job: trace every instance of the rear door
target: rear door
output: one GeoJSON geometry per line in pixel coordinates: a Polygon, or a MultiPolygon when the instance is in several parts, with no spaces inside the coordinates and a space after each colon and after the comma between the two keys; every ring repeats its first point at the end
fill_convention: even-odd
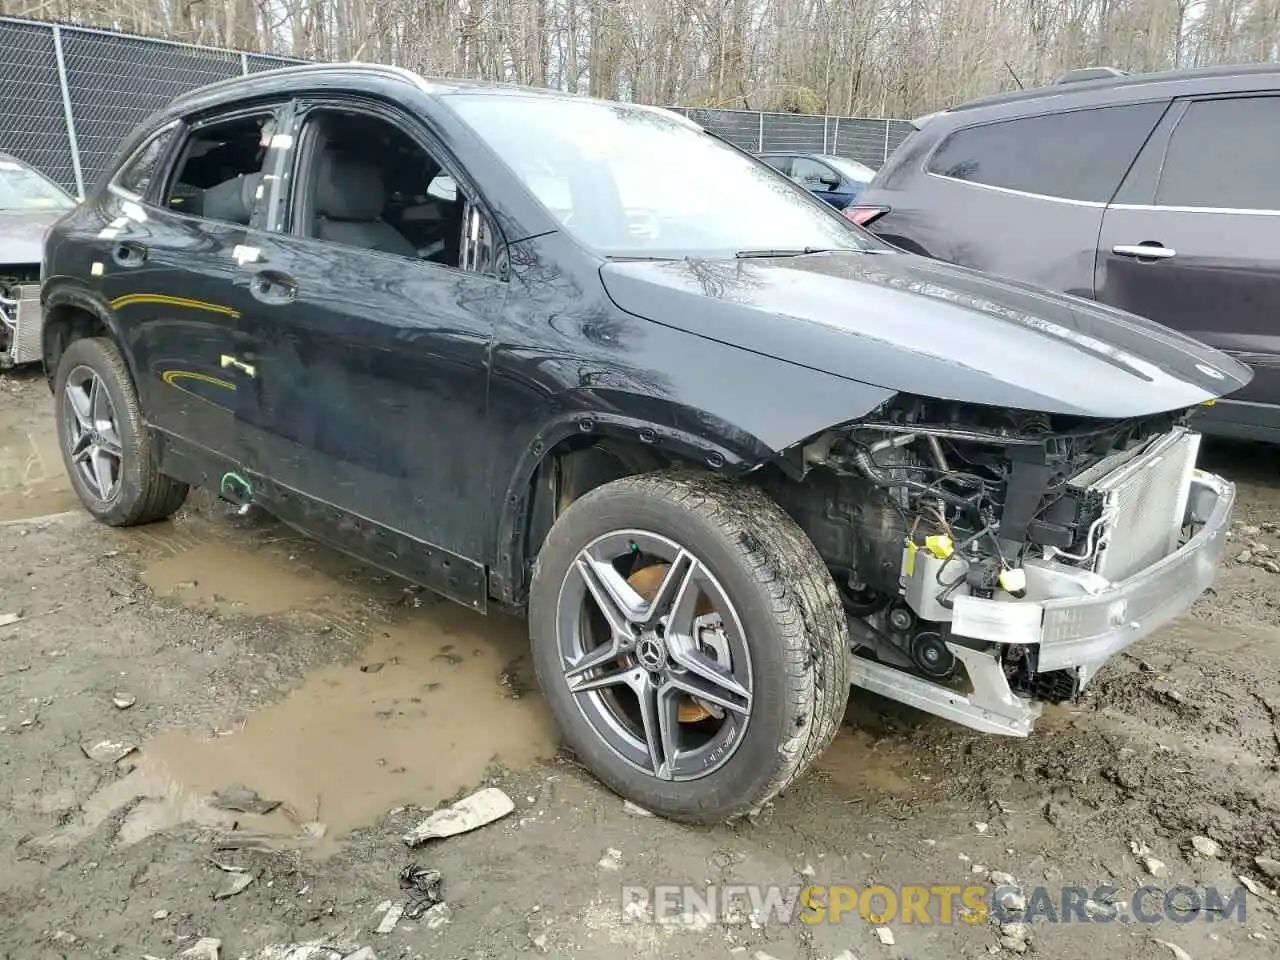
{"type": "MultiPolygon", "coordinates": [[[[1144,315],[1232,354],[1255,369],[1254,381],[1225,402],[1233,419],[1267,421],[1280,417],[1280,94],[1179,100],[1148,145],[1103,219],[1097,262],[1097,298],[1103,302],[1144,315]]],[[[1229,415],[1227,410],[1214,410],[1215,417],[1229,415]]]]}
{"type": "Polygon", "coordinates": [[[234,420],[240,374],[224,362],[236,352],[242,316],[258,307],[239,271],[239,253],[254,242],[262,179],[274,131],[285,102],[222,110],[171,125],[144,145],[109,187],[106,202],[117,217],[100,233],[102,285],[136,362],[137,385],[150,424],[170,437],[238,463],[241,437],[234,420]]]}
{"type": "MultiPolygon", "coordinates": [[[[942,260],[1082,296],[1093,296],[1096,247],[1103,212],[1169,101],[1097,107],[982,123],[953,130],[926,156],[910,161],[918,166],[909,175],[900,170],[889,181],[882,177],[859,197],[860,204],[886,206],[891,211],[873,222],[873,231],[892,244],[942,260]]],[[[915,157],[914,149],[906,151],[905,158],[915,157]]]]}

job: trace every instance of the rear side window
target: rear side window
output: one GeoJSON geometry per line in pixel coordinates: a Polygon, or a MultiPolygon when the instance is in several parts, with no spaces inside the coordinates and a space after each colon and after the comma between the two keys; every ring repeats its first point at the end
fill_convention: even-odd
{"type": "Polygon", "coordinates": [[[158,169],[173,136],[174,128],[169,127],[154,135],[133,157],[121,170],[115,179],[116,185],[137,196],[145,195],[150,184],[158,169]]]}
{"type": "Polygon", "coordinates": [[[263,188],[263,170],[274,133],[275,119],[273,112],[265,112],[212,122],[193,130],[186,142],[164,195],[164,204],[174,210],[207,219],[248,226],[263,188]]]}
{"type": "Polygon", "coordinates": [[[1124,174],[1167,105],[1163,102],[1097,108],[998,122],[961,130],[950,135],[928,160],[928,172],[965,181],[1051,197],[1083,201],[1109,202],[1124,174]]]}
{"type": "Polygon", "coordinates": [[[1159,206],[1172,206],[1280,210],[1280,96],[1261,96],[1244,98],[1192,102],[1173,133],[1165,157],[1155,201],[1159,206]]]}

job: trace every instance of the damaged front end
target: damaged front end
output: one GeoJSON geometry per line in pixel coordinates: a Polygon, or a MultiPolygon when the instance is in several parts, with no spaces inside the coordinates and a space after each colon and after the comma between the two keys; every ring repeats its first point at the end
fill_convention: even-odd
{"type": "Polygon", "coordinates": [[[862,422],[825,433],[791,454],[767,483],[771,493],[805,529],[830,567],[844,598],[854,647],[853,684],[985,732],[1027,736],[1044,704],[1073,700],[1107,659],[1186,610],[1211,583],[1222,558],[1235,486],[1195,467],[1200,436],[1185,426],[1185,410],[1121,420],[1070,417],[900,396],[862,422]]]}

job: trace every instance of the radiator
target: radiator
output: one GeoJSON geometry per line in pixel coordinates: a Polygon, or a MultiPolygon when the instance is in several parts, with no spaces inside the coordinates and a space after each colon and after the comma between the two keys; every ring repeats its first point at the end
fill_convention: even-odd
{"type": "Polygon", "coordinates": [[[1099,477],[1096,467],[1072,481],[1072,486],[1085,486],[1104,498],[1104,518],[1092,569],[1113,582],[1125,579],[1172,553],[1178,547],[1192,477],[1199,449],[1200,435],[1181,427],[1150,441],[1136,453],[1099,477]]]}

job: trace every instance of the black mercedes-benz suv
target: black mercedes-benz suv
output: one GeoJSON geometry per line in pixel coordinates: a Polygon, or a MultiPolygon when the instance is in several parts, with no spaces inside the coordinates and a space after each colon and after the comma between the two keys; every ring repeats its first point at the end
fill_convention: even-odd
{"type": "Polygon", "coordinates": [[[211,487],[473,609],[527,612],[539,685],[570,747],[605,783],[668,817],[709,821],[753,812],[802,772],[832,739],[854,684],[991,733],[1027,736],[1044,702],[1072,698],[1108,658],[1185,609],[1212,580],[1224,545],[1235,488],[1195,467],[1198,435],[1183,424],[1189,410],[1249,382],[1248,369],[1198,342],[1137,317],[893,250],[759,160],[667,111],[516,88],[430,81],[393,67],[314,64],[227,81],[183,97],[132,134],[102,183],[49,233],[45,253],[43,348],[66,466],[86,510],[111,525],[141,524],[171,515],[194,484],[211,487]]]}
{"type": "Polygon", "coordinates": [[[1143,315],[1232,354],[1256,371],[1252,384],[1202,412],[1193,423],[1205,433],[1280,442],[1280,295],[1280,66],[1270,64],[1130,75],[1099,69],[1073,72],[1054,85],[982,99],[924,118],[847,212],[852,219],[904,249],[1092,299],[1143,315]]]}

